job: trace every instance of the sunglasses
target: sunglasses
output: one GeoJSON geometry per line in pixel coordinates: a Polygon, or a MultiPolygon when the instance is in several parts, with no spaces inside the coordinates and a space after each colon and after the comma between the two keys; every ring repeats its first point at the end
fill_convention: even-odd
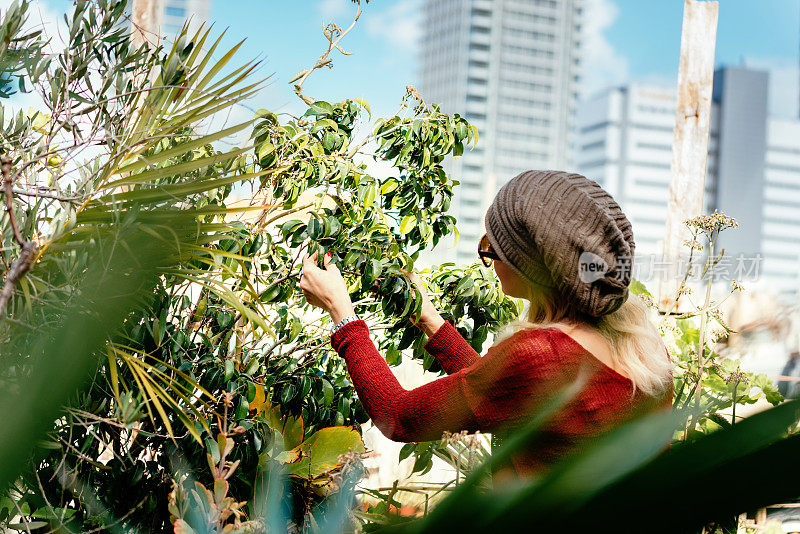
{"type": "Polygon", "coordinates": [[[495,253],[488,239],[487,235],[484,235],[479,242],[478,247],[478,255],[481,259],[484,265],[488,267],[492,265],[492,261],[495,260],[502,261],[500,257],[495,253]]]}

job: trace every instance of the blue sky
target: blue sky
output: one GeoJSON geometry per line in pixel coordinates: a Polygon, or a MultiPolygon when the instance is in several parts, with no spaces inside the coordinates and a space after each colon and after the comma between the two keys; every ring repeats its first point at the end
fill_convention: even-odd
{"type": "MultiPolygon", "coordinates": [[[[677,75],[683,7],[683,0],[591,0],[589,35],[590,61],[586,64],[588,92],[632,81],[674,86],[677,75]]],[[[363,96],[381,113],[391,113],[403,94],[405,85],[415,81],[417,20],[420,0],[373,0],[365,9],[359,24],[345,39],[344,47],[356,55],[346,57],[335,55],[334,70],[315,73],[307,85],[310,95],[336,100],[351,96],[363,96]]],[[[263,106],[288,110],[299,109],[287,82],[297,70],[312,63],[321,52],[325,42],[320,30],[324,21],[333,20],[343,26],[349,24],[354,8],[350,0],[304,0],[293,2],[253,0],[213,0],[212,15],[219,27],[230,27],[230,39],[248,37],[242,55],[264,57],[264,74],[274,74],[270,88],[265,93],[263,106]]],[[[774,113],[790,115],[797,113],[798,91],[798,50],[800,46],[800,0],[721,0],[716,57],[717,64],[739,64],[744,60],[751,66],[769,69],[772,74],[772,109],[774,113]]]]}
{"type": "MultiPolygon", "coordinates": [[[[276,111],[298,112],[303,106],[293,94],[287,82],[299,70],[313,63],[327,43],[321,33],[324,22],[333,20],[343,26],[349,25],[355,8],[350,0],[212,0],[212,18],[218,29],[229,28],[225,41],[229,46],[246,37],[239,58],[261,58],[263,76],[271,75],[270,85],[250,107],[266,107],[276,111]]],[[[589,94],[610,85],[638,82],[674,87],[677,75],[683,5],[683,0],[588,0],[586,81],[589,94]]],[[[306,85],[307,93],[315,97],[330,100],[361,96],[371,103],[374,111],[382,115],[393,112],[405,91],[405,85],[415,83],[419,0],[372,0],[366,7],[359,23],[343,43],[345,49],[355,54],[346,57],[334,52],[334,69],[315,72],[306,85]]],[[[738,64],[742,62],[771,71],[771,109],[774,114],[794,115],[798,114],[798,50],[800,46],[800,0],[721,0],[716,57],[717,64],[738,64]]],[[[63,12],[73,3],[67,0],[39,0],[43,6],[54,12],[63,12]]]]}

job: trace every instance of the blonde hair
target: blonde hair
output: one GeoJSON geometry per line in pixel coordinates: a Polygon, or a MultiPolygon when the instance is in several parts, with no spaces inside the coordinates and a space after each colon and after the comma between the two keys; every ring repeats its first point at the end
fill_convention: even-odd
{"type": "Polygon", "coordinates": [[[517,331],[550,327],[556,324],[574,324],[581,323],[589,326],[599,333],[609,346],[614,366],[633,382],[633,395],[637,389],[650,396],[657,396],[667,390],[672,382],[672,362],[668,359],[663,342],[656,328],[648,317],[648,310],[641,298],[631,292],[623,305],[615,311],[598,318],[590,316],[579,311],[558,291],[542,289],[525,284],[529,291],[524,297],[528,302],[527,320],[512,322],[503,338],[517,331]]]}

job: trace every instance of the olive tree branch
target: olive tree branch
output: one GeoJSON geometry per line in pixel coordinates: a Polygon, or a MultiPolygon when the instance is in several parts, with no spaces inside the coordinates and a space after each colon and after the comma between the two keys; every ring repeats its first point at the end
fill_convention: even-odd
{"type": "Polygon", "coordinates": [[[19,257],[13,261],[7,272],[6,281],[0,293],[0,321],[3,319],[10,299],[17,283],[30,269],[37,250],[36,244],[32,241],[27,241],[23,239],[13,212],[13,180],[11,174],[11,158],[7,155],[3,155],[0,159],[0,171],[3,177],[4,186],[5,206],[14,237],[21,249],[19,257]]]}
{"type": "MultiPolygon", "coordinates": [[[[17,188],[14,188],[12,192],[17,195],[29,197],[43,198],[57,200],[63,202],[74,203],[78,203],[85,198],[82,196],[69,197],[47,192],[26,190],[17,188]]],[[[5,193],[5,187],[2,191],[5,193]]]]}
{"type": "Polygon", "coordinates": [[[11,158],[5,154],[0,160],[0,172],[2,172],[4,186],[5,200],[5,209],[8,215],[13,235],[20,247],[24,246],[25,240],[23,239],[13,212],[13,179],[11,175],[11,158]]]}

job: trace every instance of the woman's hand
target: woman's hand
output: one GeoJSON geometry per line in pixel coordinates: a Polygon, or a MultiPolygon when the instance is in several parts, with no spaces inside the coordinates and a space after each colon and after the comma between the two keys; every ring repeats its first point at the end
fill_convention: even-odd
{"type": "Polygon", "coordinates": [[[327,254],[324,259],[324,268],[317,267],[317,261],[318,255],[315,253],[304,258],[300,282],[300,286],[308,303],[314,306],[321,308],[329,313],[333,321],[337,323],[355,312],[344,280],[338,268],[334,265],[329,263],[331,256],[327,254]]]}
{"type": "Polygon", "coordinates": [[[422,305],[419,318],[412,314],[412,320],[429,338],[444,324],[444,320],[433,305],[422,282],[415,273],[406,271],[401,269],[401,270],[417,288],[420,291],[422,299],[422,305]]]}

